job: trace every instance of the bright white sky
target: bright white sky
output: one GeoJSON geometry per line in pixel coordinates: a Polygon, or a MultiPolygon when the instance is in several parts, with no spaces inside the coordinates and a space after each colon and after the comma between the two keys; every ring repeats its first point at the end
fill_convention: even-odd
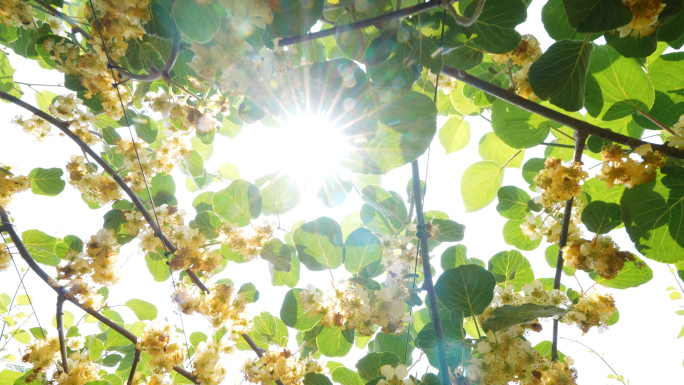
{"type": "MultiPolygon", "coordinates": [[[[579,340],[601,353],[616,371],[634,384],[673,383],[684,376],[682,365],[684,343],[676,339],[684,320],[673,312],[681,307],[679,301],[671,301],[665,288],[678,285],[666,265],[646,260],[654,274],[653,280],[644,286],[621,291],[599,288],[614,293],[621,320],[602,335],[593,330],[583,337],[577,328],[561,324],[560,336],[579,340]]],[[[436,138],[433,142],[427,183],[426,210],[441,210],[458,222],[466,225],[465,243],[469,255],[486,261],[497,252],[514,249],[504,243],[501,232],[505,221],[495,210],[496,202],[478,212],[466,214],[460,195],[460,177],[467,166],[481,159],[477,152],[479,139],[492,129],[485,120],[476,117],[467,119],[471,126],[471,141],[465,149],[447,156],[436,138]]],[[[256,178],[277,170],[293,158],[299,159],[316,145],[304,136],[292,136],[258,125],[245,127],[233,141],[217,135],[213,158],[205,164],[209,172],[215,171],[224,161],[239,165],[243,178],[253,182],[256,178]]],[[[74,234],[85,240],[102,227],[102,215],[109,209],[90,210],[82,201],[77,191],[68,184],[59,197],[34,196],[29,191],[19,195],[10,209],[18,230],[38,229],[56,237],[74,234]]],[[[35,167],[64,167],[72,154],[79,154],[77,145],[55,133],[41,144],[8,122],[16,115],[30,115],[16,106],[2,103],[0,109],[3,125],[3,134],[0,145],[0,163],[16,164],[16,172],[25,175],[35,167]]],[[[110,289],[109,306],[121,305],[131,297],[155,303],[160,315],[179,325],[178,315],[173,312],[171,281],[156,283],[152,279],[134,242],[121,249],[122,281],[110,289]]],[[[248,308],[254,315],[266,310],[277,316],[287,287],[271,287],[266,261],[257,260],[245,265],[230,264],[217,278],[230,278],[238,285],[253,281],[261,293],[260,300],[248,308]]],[[[341,208],[327,209],[315,195],[318,187],[311,186],[296,210],[281,216],[284,229],[300,219],[312,220],[320,216],[330,216],[340,221],[346,213],[359,211],[362,201],[352,192],[341,208]]],[[[574,359],[581,384],[616,384],[606,377],[612,371],[586,348],[569,341],[560,340],[560,350],[574,359]]],[[[34,274],[29,273],[26,280],[27,287],[35,302],[37,315],[43,327],[54,333],[50,320],[54,315],[55,295],[34,274]]],[[[10,53],[10,60],[15,70],[14,79],[18,82],[56,84],[64,80],[58,72],[44,70],[35,63],[10,53]]],[[[405,195],[405,186],[411,175],[410,165],[392,171],[383,177],[382,187],[405,195]]],[[[537,278],[552,277],[554,272],[543,259],[547,244],[543,243],[536,251],[522,253],[531,262],[537,278]]],[[[177,197],[189,220],[196,214],[190,203],[194,196],[185,189],[185,176],[176,175],[177,197]]],[[[11,269],[2,273],[0,291],[12,295],[18,284],[17,274],[11,269]]],[[[518,28],[521,33],[534,33],[545,50],[551,42],[541,26],[528,23],[518,28]]],[[[329,278],[312,275],[303,267],[298,288],[310,283],[327,288],[329,278]]],[[[202,318],[184,316],[188,334],[193,331],[209,331],[202,318]]],[[[623,228],[610,233],[623,250],[635,251],[623,228]]],[[[518,169],[508,169],[503,184],[526,187],[518,169]]],[[[551,339],[551,322],[545,322],[542,333],[530,337],[533,343],[551,339]]],[[[542,1],[534,1],[528,11],[530,20],[540,20],[542,1]]],[[[365,353],[355,348],[349,358],[330,360],[344,362],[349,366],[365,353]]],[[[132,312],[123,306],[114,308],[129,322],[136,320],[132,312]]],[[[585,289],[593,283],[585,273],[578,272],[578,278],[585,289]]],[[[575,279],[563,275],[563,285],[579,289],[575,279]]],[[[525,152],[525,159],[543,156],[543,149],[525,152]]],[[[238,368],[250,352],[238,354],[232,361],[238,368]]],[[[25,101],[35,103],[32,90],[24,85],[25,101]]],[[[442,247],[431,256],[438,271],[442,247]]],[[[38,91],[67,92],[62,88],[34,87],[38,91]]],[[[425,177],[426,155],[420,158],[421,178],[425,177]]],[[[290,349],[296,349],[295,331],[290,330],[290,349]]],[[[349,277],[342,268],[334,272],[336,279],[349,277]]],[[[423,359],[415,368],[422,375],[427,360],[423,359]]],[[[73,312],[78,320],[81,314],[70,304],[64,309],[73,312]]],[[[214,183],[208,190],[224,189],[224,184],[214,183]]],[[[594,166],[599,162],[585,157],[586,166],[594,166]]],[[[316,166],[310,163],[304,158],[301,167],[316,166]]],[[[239,383],[241,373],[231,371],[239,383]]],[[[118,129],[122,136],[128,136],[126,129],[118,129]]],[[[35,320],[31,320],[27,328],[36,326],[35,320]]],[[[18,353],[15,349],[0,354],[18,353]]],[[[282,239],[282,232],[275,234],[282,239]]],[[[46,266],[48,273],[55,273],[46,266]]]]}

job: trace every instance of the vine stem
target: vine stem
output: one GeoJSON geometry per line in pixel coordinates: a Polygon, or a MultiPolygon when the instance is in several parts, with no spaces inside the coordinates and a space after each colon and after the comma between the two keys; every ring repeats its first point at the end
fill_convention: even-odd
{"type": "Polygon", "coordinates": [[[136,349],[134,355],[134,360],[133,360],[131,368],[127,382],[127,385],[133,385],[136,371],[138,363],[140,362],[141,356],[141,350],[136,349]]]}
{"type": "MultiPolygon", "coordinates": [[[[135,74],[118,66],[114,63],[110,63],[110,67],[114,68],[119,74],[133,80],[140,82],[151,82],[162,78],[170,83],[170,72],[173,67],[174,66],[180,52],[181,40],[180,32],[174,27],[171,50],[164,66],[160,70],[153,68],[155,67],[150,68],[149,74],[135,74]]],[[[193,93],[192,95],[196,97],[193,93]]]]}
{"type": "MultiPolygon", "coordinates": [[[[94,159],[117,183],[129,197],[136,207],[142,214],[148,224],[155,234],[166,246],[170,252],[174,253],[177,249],[163,233],[145,207],[143,203],[140,199],[121,178],[110,165],[106,162],[76,135],[69,128],[69,124],[53,117],[39,109],[3,91],[0,91],[0,98],[9,101],[22,107],[46,120],[62,131],[65,135],[74,141],[80,148],[94,159]]],[[[209,290],[195,273],[190,270],[185,270],[192,282],[206,294],[209,290]]],[[[241,335],[260,357],[261,349],[256,346],[249,335],[243,334],[241,335]]],[[[35,267],[42,271],[41,278],[48,284],[49,276],[34,262],[35,267]]],[[[7,224],[6,228],[11,228],[11,223],[6,215],[2,219],[2,223],[7,224]]],[[[136,337],[125,329],[121,329],[134,338],[136,337]]],[[[6,213],[0,206],[0,214],[6,213]]],[[[185,378],[194,378],[191,373],[185,378]]],[[[281,381],[277,380],[277,385],[283,385],[281,381]]],[[[23,248],[29,258],[28,252],[23,248]]],[[[109,320],[105,316],[99,316],[109,320]]]]}
{"type": "Polygon", "coordinates": [[[413,195],[415,203],[415,211],[417,222],[417,236],[420,242],[420,249],[423,266],[424,281],[423,287],[427,292],[429,300],[431,304],[430,309],[436,338],[440,373],[442,384],[450,384],[449,370],[446,357],[446,343],[443,332],[438,306],[438,302],[435,291],[432,276],[428,247],[428,235],[424,217],[422,196],[419,172],[418,161],[416,160],[412,162],[412,183],[413,195]]]}
{"type": "Polygon", "coordinates": [[[442,0],[429,0],[424,3],[391,12],[371,18],[352,23],[331,28],[313,33],[288,37],[284,38],[276,43],[280,47],[287,46],[307,41],[314,40],[338,34],[344,33],[379,24],[395,19],[423,12],[442,5],[442,0]]]}
{"type": "Polygon", "coordinates": [[[82,28],[78,24],[75,20],[50,5],[49,3],[42,0],[32,0],[38,4],[46,10],[49,13],[61,19],[72,27],[72,31],[80,33],[86,40],[90,40],[91,36],[82,28]]]}
{"type": "MultiPolygon", "coordinates": [[[[560,289],[562,270],[564,261],[563,256],[563,248],[566,246],[572,214],[573,198],[571,197],[566,203],[564,213],[562,220],[561,231],[559,239],[559,249],[557,259],[555,275],[553,288],[556,290],[560,289]]],[[[580,163],[588,134],[585,130],[579,130],[575,132],[575,149],[573,162],[580,163]]],[[[554,318],[553,325],[552,352],[551,350],[552,361],[558,361],[558,338],[559,320],[554,318]]]]}
{"type": "MultiPolygon", "coordinates": [[[[561,338],[577,343],[583,346],[588,349],[599,357],[608,367],[615,375],[617,378],[618,374],[603,357],[590,347],[576,340],[568,338],[562,337],[561,338]]],[[[620,380],[622,383],[626,385],[624,381],[625,380],[620,380]]]]}
{"type": "Polygon", "coordinates": [[[671,134],[676,135],[674,131],[663,123],[657,120],[657,119],[643,111],[637,108],[637,112],[642,115],[655,124],[659,127],[667,131],[671,134]]]}
{"type": "Polygon", "coordinates": [[[607,140],[634,148],[644,144],[650,144],[654,150],[673,158],[684,159],[684,151],[666,145],[650,143],[639,139],[633,138],[605,129],[575,118],[528,100],[490,83],[469,74],[465,71],[444,65],[442,73],[462,82],[470,85],[489,94],[523,109],[548,119],[555,121],[576,131],[583,131],[584,134],[596,136],[607,140]]]}
{"type": "Polygon", "coordinates": [[[62,367],[65,373],[69,374],[69,371],[67,359],[66,342],[64,334],[63,317],[63,306],[65,299],[65,297],[59,294],[57,298],[56,313],[56,322],[57,326],[58,336],[60,347],[60,351],[62,362],[62,367]]]}
{"type": "Polygon", "coordinates": [[[456,10],[453,6],[449,0],[443,1],[443,5],[449,12],[454,18],[457,23],[458,24],[464,27],[468,27],[475,23],[479,17],[483,9],[486,0],[479,0],[474,11],[473,15],[469,17],[465,17],[458,14],[456,10]]]}
{"type": "MultiPolygon", "coordinates": [[[[90,308],[84,306],[67,291],[64,287],[57,284],[36,262],[26,248],[13,226],[6,226],[4,229],[9,235],[16,247],[18,252],[31,269],[50,287],[56,292],[59,298],[63,298],[62,301],[69,301],[80,309],[89,314],[130,341],[134,344],[138,343],[138,338],[131,332],[102,314],[90,308]]],[[[194,376],[179,366],[174,366],[174,370],[198,385],[194,376]]],[[[0,220],[5,223],[11,223],[8,215],[3,206],[0,206],[0,220]]]]}

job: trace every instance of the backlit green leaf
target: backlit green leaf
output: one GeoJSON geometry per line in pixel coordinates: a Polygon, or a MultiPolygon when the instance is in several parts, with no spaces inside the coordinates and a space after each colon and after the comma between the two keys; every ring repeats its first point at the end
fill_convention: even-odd
{"type": "Polygon", "coordinates": [[[35,168],[27,176],[30,181],[31,179],[31,189],[33,193],[37,195],[56,196],[64,190],[66,182],[60,178],[63,174],[63,170],[60,168],[53,168],[47,169],[39,168],[35,168]]]}
{"type": "Polygon", "coordinates": [[[457,308],[464,312],[464,316],[478,315],[482,313],[491,302],[493,297],[496,280],[493,274],[480,266],[472,265],[463,265],[456,268],[447,270],[440,276],[435,285],[435,291],[439,300],[449,309],[457,308]]]}
{"type": "Polygon", "coordinates": [[[255,219],[261,214],[262,208],[262,199],[260,194],[258,188],[246,180],[239,179],[234,181],[226,188],[215,193],[212,199],[214,211],[230,223],[234,223],[241,227],[247,226],[250,223],[250,219],[255,219]]]}
{"type": "Polygon", "coordinates": [[[503,180],[503,168],[497,162],[491,161],[484,161],[474,163],[467,168],[464,173],[461,180],[461,195],[467,212],[471,212],[479,210],[487,206],[494,200],[503,180]]]}
{"type": "Polygon", "coordinates": [[[343,264],[343,246],[341,229],[338,223],[332,219],[327,217],[321,217],[313,221],[308,222],[296,229],[293,236],[299,260],[310,270],[315,271],[327,270],[329,268],[334,269],[343,264]]]}

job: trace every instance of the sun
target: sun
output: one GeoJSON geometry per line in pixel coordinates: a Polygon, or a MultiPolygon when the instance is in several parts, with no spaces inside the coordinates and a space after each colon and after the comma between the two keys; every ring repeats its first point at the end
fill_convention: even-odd
{"type": "Polygon", "coordinates": [[[282,129],[273,129],[273,135],[269,140],[276,148],[278,168],[291,175],[297,180],[305,182],[321,182],[326,174],[333,175],[340,171],[340,162],[346,151],[346,141],[336,128],[323,115],[309,114],[292,115],[283,125],[282,129]]]}

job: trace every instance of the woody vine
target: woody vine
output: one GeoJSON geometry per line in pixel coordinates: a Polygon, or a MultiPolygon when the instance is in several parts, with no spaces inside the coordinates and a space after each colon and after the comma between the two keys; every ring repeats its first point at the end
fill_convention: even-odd
{"type": "MultiPolygon", "coordinates": [[[[26,334],[4,302],[5,342],[27,335],[21,358],[31,369],[0,373],[7,383],[116,384],[221,383],[229,376],[225,364],[238,349],[252,351],[239,376],[249,383],[373,385],[398,384],[575,384],[582,370],[558,350],[560,327],[607,330],[616,320],[619,303],[596,287],[580,291],[562,288],[561,276],[586,274],[600,286],[633,290],[653,278],[646,260],[684,268],[684,233],[680,229],[684,189],[684,121],[681,108],[684,26],[681,1],[635,0],[612,1],[549,0],[540,20],[555,42],[543,53],[535,37],[514,31],[527,17],[528,0],[427,1],[219,0],[78,1],[6,0],[0,12],[0,99],[24,108],[29,115],[12,118],[13,126],[40,141],[57,131],[76,146],[67,165],[22,174],[7,165],[22,159],[0,159],[1,268],[8,270],[20,260],[56,293],[55,332],[39,327],[26,334]],[[379,175],[410,164],[411,182],[405,196],[375,184],[354,187],[364,202],[356,225],[348,229],[330,217],[309,218],[284,231],[279,219],[300,204],[301,186],[286,170],[252,181],[208,173],[202,146],[213,146],[217,134],[233,137],[250,124],[280,125],[304,111],[318,111],[332,121],[347,147],[341,165],[356,174],[379,175]],[[443,212],[423,210],[427,182],[421,180],[418,161],[436,137],[438,116],[448,117],[437,137],[448,153],[464,147],[464,116],[481,116],[491,121],[493,136],[510,155],[508,160],[486,155],[463,170],[461,194],[467,212],[478,211],[498,199],[497,210],[507,221],[502,237],[517,250],[499,252],[487,262],[466,257],[463,245],[465,227],[443,212]],[[140,320],[129,325],[107,302],[108,289],[120,281],[119,248],[132,242],[146,255],[153,280],[170,280],[178,313],[204,315],[210,335],[190,339],[169,322],[154,322],[156,306],[136,298],[126,303],[140,320]],[[85,240],[71,234],[57,239],[40,231],[16,229],[9,214],[15,194],[60,195],[68,182],[92,209],[106,208],[103,227],[85,240]],[[278,318],[268,312],[252,318],[248,308],[259,298],[254,284],[236,287],[230,279],[231,265],[260,259],[268,260],[273,284],[288,286],[278,318]],[[64,85],[59,94],[41,94],[43,105],[33,106],[13,75],[11,55],[23,56],[64,74],[64,85]],[[501,186],[505,169],[527,149],[546,146],[545,159],[531,158],[521,168],[533,196],[518,186],[501,186]],[[553,256],[554,280],[536,280],[528,260],[519,252],[536,250],[545,239],[553,256]],[[84,335],[64,325],[64,303],[71,304],[101,323],[101,334],[84,335]],[[172,173],[186,174],[189,189],[196,193],[194,219],[178,208],[172,173]],[[351,368],[323,363],[322,358],[347,356],[354,340],[372,340],[373,349],[351,368]],[[348,277],[321,289],[298,280],[301,265],[311,271],[348,277]],[[623,250],[607,234],[623,225],[640,256],[623,250]],[[410,372],[413,349],[426,357],[432,370],[422,375],[410,372]],[[544,332],[543,319],[552,320],[549,344],[532,345],[524,336],[544,332]],[[591,173],[582,165],[588,157],[602,162],[600,171],[591,173]],[[302,346],[294,352],[285,345],[292,328],[302,346]],[[110,353],[123,358],[113,366],[104,365],[110,353]],[[441,271],[433,266],[440,251],[441,271]]],[[[325,189],[327,196],[351,193],[351,183],[337,180],[325,189]]]]}

